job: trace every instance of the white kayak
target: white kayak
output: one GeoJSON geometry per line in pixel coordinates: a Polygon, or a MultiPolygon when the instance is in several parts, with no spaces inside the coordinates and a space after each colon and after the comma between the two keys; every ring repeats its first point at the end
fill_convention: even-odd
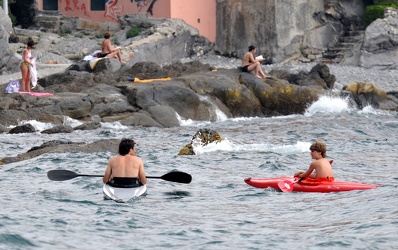
{"type": "Polygon", "coordinates": [[[103,188],[104,198],[107,199],[111,199],[118,202],[127,202],[133,198],[136,197],[140,196],[146,193],[147,187],[146,189],[146,185],[142,185],[142,186],[131,188],[127,188],[113,187],[107,184],[104,184],[103,188]]]}

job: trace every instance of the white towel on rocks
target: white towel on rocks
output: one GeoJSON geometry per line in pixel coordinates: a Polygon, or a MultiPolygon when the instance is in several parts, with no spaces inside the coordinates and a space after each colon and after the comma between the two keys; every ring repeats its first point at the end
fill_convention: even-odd
{"type": "Polygon", "coordinates": [[[34,59],[31,59],[31,61],[33,65],[31,65],[29,66],[30,76],[32,87],[32,89],[36,87],[37,83],[37,77],[36,62],[36,58],[32,58],[34,59]]]}

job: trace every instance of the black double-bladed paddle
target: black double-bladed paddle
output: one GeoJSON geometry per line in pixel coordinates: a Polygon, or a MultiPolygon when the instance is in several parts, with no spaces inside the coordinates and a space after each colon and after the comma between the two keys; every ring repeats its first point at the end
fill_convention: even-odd
{"type": "MultiPolygon", "coordinates": [[[[48,171],[47,175],[50,180],[56,181],[60,181],[69,180],[78,177],[103,177],[103,175],[95,175],[79,174],[75,172],[68,170],[52,170],[48,171]]],[[[188,174],[183,172],[175,171],[174,172],[170,172],[163,175],[159,177],[151,176],[146,176],[146,178],[149,178],[160,179],[173,182],[184,183],[190,183],[192,179],[191,175],[188,174]]]]}

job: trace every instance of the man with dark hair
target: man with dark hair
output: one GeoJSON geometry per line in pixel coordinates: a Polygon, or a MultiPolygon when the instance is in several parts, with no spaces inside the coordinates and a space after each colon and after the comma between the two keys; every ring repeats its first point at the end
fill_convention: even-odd
{"type": "Polygon", "coordinates": [[[314,161],[310,165],[308,169],[304,172],[302,171],[296,172],[294,176],[299,177],[303,179],[309,177],[310,179],[306,181],[333,181],[334,179],[332,167],[329,161],[325,159],[326,155],[326,146],[323,142],[315,141],[310,147],[310,151],[311,156],[314,161]],[[314,171],[315,169],[315,173],[313,173],[314,171]]]}
{"type": "Polygon", "coordinates": [[[108,163],[103,179],[103,183],[107,183],[113,186],[123,185],[124,186],[129,186],[137,184],[146,184],[146,178],[145,174],[144,165],[142,159],[136,156],[135,155],[137,151],[137,146],[134,140],[126,139],[122,139],[119,145],[119,155],[111,157],[108,163]]]}
{"type": "Polygon", "coordinates": [[[261,68],[261,63],[259,63],[265,59],[258,60],[254,58],[254,55],[256,51],[256,47],[254,45],[250,45],[248,49],[250,50],[244,55],[244,56],[242,60],[242,71],[245,72],[250,72],[254,70],[255,71],[255,75],[257,78],[264,79],[268,78],[270,76],[265,75],[261,68]],[[261,77],[260,75],[261,73],[261,77]]]}

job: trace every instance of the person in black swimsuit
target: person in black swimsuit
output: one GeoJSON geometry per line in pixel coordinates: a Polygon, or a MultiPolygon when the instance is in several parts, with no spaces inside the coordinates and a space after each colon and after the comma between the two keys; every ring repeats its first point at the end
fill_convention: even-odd
{"type": "Polygon", "coordinates": [[[110,54],[111,53],[103,53],[105,54],[99,53],[98,56],[98,58],[103,58],[110,54]]]}
{"type": "Polygon", "coordinates": [[[111,58],[117,58],[123,64],[126,62],[122,60],[122,58],[120,48],[115,47],[111,45],[111,40],[110,42],[111,34],[108,32],[107,31],[104,35],[104,40],[102,43],[102,47],[101,54],[97,57],[104,58],[104,57],[111,58]]]}
{"type": "Polygon", "coordinates": [[[268,78],[270,76],[265,75],[261,68],[261,66],[260,62],[264,60],[258,60],[254,58],[254,55],[256,51],[256,47],[254,45],[250,45],[252,46],[249,46],[249,50],[244,56],[242,60],[242,64],[241,67],[243,72],[250,72],[254,70],[255,71],[255,75],[257,78],[264,79],[268,78]]]}
{"type": "Polygon", "coordinates": [[[127,187],[131,187],[137,184],[137,183],[144,184],[147,182],[145,174],[144,166],[143,162],[141,158],[135,155],[137,151],[137,146],[134,140],[123,138],[119,145],[119,155],[111,157],[108,163],[103,179],[103,183],[112,185],[117,185],[127,187]]]}

